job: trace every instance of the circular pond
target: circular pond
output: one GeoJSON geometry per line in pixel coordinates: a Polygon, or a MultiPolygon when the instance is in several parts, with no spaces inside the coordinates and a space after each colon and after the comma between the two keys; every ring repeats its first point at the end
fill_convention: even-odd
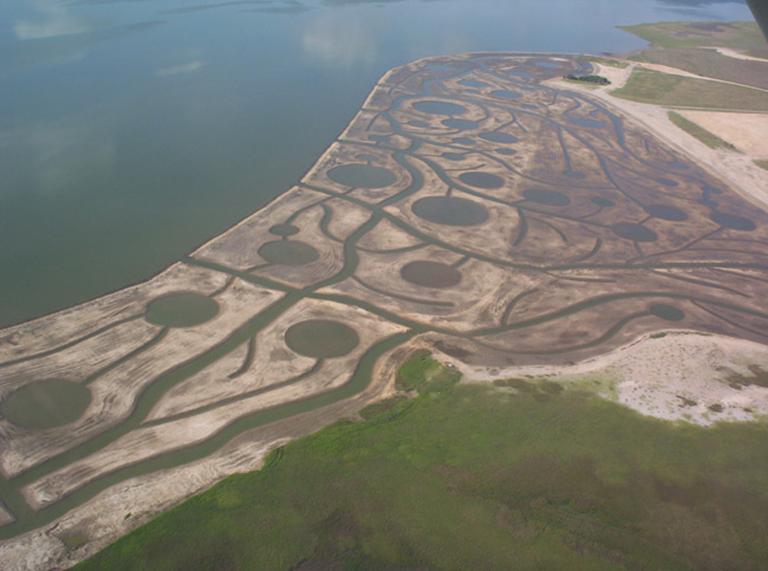
{"type": "Polygon", "coordinates": [[[654,204],[643,207],[650,216],[661,219],[671,221],[685,221],[688,217],[686,212],[677,207],[660,204],[654,204]]]}
{"type": "Polygon", "coordinates": [[[461,282],[462,277],[461,273],[455,268],[449,265],[438,262],[428,261],[415,261],[407,264],[401,268],[401,275],[404,280],[419,286],[433,288],[448,288],[456,285],[461,282]]]}
{"type": "Polygon", "coordinates": [[[332,320],[314,319],[301,322],[289,327],[285,334],[285,341],[289,348],[300,355],[320,359],[339,357],[347,354],[356,348],[359,342],[358,334],[350,327],[342,323],[332,320]]]}
{"type": "Polygon", "coordinates": [[[570,199],[568,196],[561,192],[544,189],[531,188],[524,191],[523,196],[528,200],[532,202],[544,205],[557,206],[564,206],[570,204],[570,199]]]}
{"type": "Polygon", "coordinates": [[[334,181],[344,186],[352,187],[371,188],[380,188],[390,186],[396,182],[396,176],[391,170],[381,167],[372,166],[365,164],[349,164],[339,166],[328,171],[328,177],[334,181]]]}
{"type": "Polygon", "coordinates": [[[751,231],[755,230],[756,226],[752,219],[714,210],[710,216],[713,221],[727,229],[743,231],[751,231]]]}
{"type": "Polygon", "coordinates": [[[87,408],[91,401],[91,394],[88,388],[78,383],[57,379],[51,379],[32,382],[10,393],[0,404],[0,413],[13,424],[20,427],[31,429],[45,429],[65,425],[80,418],[87,408]]]}
{"type": "Polygon", "coordinates": [[[488,210],[482,205],[464,198],[443,196],[441,197],[428,197],[417,200],[412,206],[412,211],[421,218],[434,223],[453,226],[469,226],[481,224],[488,220],[488,210]]]}
{"type": "Polygon", "coordinates": [[[320,257],[317,250],[304,242],[293,240],[276,240],[264,244],[258,251],[259,255],[268,262],[279,265],[298,266],[305,265],[315,261],[320,257]]]}
{"type": "Polygon", "coordinates": [[[657,240],[657,235],[654,231],[636,223],[617,223],[610,227],[616,235],[622,238],[639,242],[651,242],[657,240]]]}
{"type": "Polygon", "coordinates": [[[280,223],[272,226],[269,230],[271,234],[283,237],[293,236],[299,232],[299,228],[293,225],[286,223],[280,223]]]}
{"type": "Polygon", "coordinates": [[[175,292],[154,299],[147,306],[145,316],[146,320],[153,324],[179,328],[195,326],[207,322],[219,313],[219,305],[215,300],[199,293],[189,292],[175,292]]]}
{"type": "Polygon", "coordinates": [[[413,108],[418,111],[429,114],[438,115],[449,115],[447,116],[460,115],[466,113],[466,108],[460,105],[453,103],[441,101],[430,100],[428,101],[420,101],[414,104],[413,103],[413,108]]]}
{"type": "Polygon", "coordinates": [[[470,186],[485,189],[497,189],[504,186],[504,180],[495,174],[477,171],[473,171],[471,172],[464,173],[459,176],[460,181],[470,186]]]}
{"type": "Polygon", "coordinates": [[[681,310],[671,305],[660,303],[655,303],[650,305],[648,309],[649,313],[663,320],[674,322],[680,321],[685,318],[685,313],[681,310]]]}

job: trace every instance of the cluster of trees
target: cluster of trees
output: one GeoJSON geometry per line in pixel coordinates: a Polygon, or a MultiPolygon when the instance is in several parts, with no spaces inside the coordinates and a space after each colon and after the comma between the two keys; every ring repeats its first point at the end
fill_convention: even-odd
{"type": "Polygon", "coordinates": [[[611,82],[606,78],[602,76],[596,75],[583,75],[569,74],[564,77],[569,80],[586,82],[601,85],[609,85],[611,82]]]}

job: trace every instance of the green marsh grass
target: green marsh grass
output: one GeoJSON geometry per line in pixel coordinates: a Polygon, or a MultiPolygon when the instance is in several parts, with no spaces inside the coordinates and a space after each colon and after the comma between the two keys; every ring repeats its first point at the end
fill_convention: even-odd
{"type": "Polygon", "coordinates": [[[543,385],[535,380],[484,385],[456,383],[458,376],[421,351],[401,367],[397,383],[418,395],[368,410],[365,420],[340,422],[273,452],[262,471],[231,477],[131,533],[77,568],[81,569],[224,570],[529,569],[758,569],[768,558],[768,424],[721,424],[709,429],[648,419],[585,389],[588,383],[543,385]]]}

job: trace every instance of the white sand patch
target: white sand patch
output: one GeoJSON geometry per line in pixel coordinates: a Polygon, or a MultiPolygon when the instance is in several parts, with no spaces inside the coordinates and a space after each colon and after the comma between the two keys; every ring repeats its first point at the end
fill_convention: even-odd
{"type": "Polygon", "coordinates": [[[607,78],[611,82],[610,86],[604,86],[600,89],[605,89],[609,87],[613,89],[619,88],[625,85],[633,69],[632,65],[622,68],[615,67],[597,63],[594,63],[596,74],[607,78]]]}
{"type": "Polygon", "coordinates": [[[766,62],[768,61],[764,58],[762,58],[751,56],[730,48],[720,47],[714,47],[713,49],[722,55],[736,59],[753,61],[766,62]]]}
{"type": "Polygon", "coordinates": [[[761,159],[768,158],[768,114],[752,113],[711,112],[706,111],[682,111],[681,114],[690,120],[730,143],[754,159],[761,159]]]}
{"type": "Polygon", "coordinates": [[[648,416],[674,421],[684,421],[705,426],[721,421],[750,421],[768,416],[768,388],[752,385],[741,385],[730,380],[735,375],[753,377],[750,366],[768,370],[768,347],[757,343],[733,338],[685,331],[673,331],[644,337],[607,354],[570,366],[556,367],[538,366],[501,368],[469,366],[441,353],[438,358],[459,368],[470,382],[487,382],[499,379],[527,377],[554,377],[565,384],[591,379],[611,380],[600,394],[648,416]]]}

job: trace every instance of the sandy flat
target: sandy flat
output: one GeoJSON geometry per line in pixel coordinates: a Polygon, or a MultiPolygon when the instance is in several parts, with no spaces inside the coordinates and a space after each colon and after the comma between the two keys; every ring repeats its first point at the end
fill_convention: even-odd
{"type": "MultiPolygon", "coordinates": [[[[0,368],[20,377],[66,365],[81,375],[93,370],[100,374],[88,381],[95,403],[74,423],[34,434],[0,423],[0,467],[15,475],[127,419],[134,402],[145,402],[126,428],[67,458],[11,482],[35,510],[80,489],[84,499],[99,489],[98,479],[107,474],[128,478],[53,521],[54,509],[37,512],[45,526],[0,544],[0,560],[14,568],[52,569],[74,562],[157,511],[229,474],[257,466],[270,446],[355,414],[374,398],[391,394],[395,367],[415,345],[456,355],[470,379],[491,380],[513,375],[559,375],[582,384],[597,376],[606,395],[647,415],[705,425],[721,420],[744,421],[767,413],[766,389],[733,378],[768,369],[767,348],[735,338],[764,342],[768,319],[766,295],[768,247],[768,215],[732,191],[768,205],[766,175],[743,153],[709,149],[670,122],[665,108],[613,99],[608,91],[624,83],[634,66],[603,71],[614,83],[609,89],[553,79],[584,69],[579,60],[483,54],[425,60],[393,70],[300,185],[198,250],[189,262],[148,283],[0,334],[0,368]],[[245,425],[232,426],[232,442],[216,438],[210,456],[178,468],[131,479],[122,468],[208,440],[239,417],[337,387],[349,379],[370,343],[408,327],[429,332],[391,352],[376,365],[370,386],[355,396],[235,436],[245,425]],[[151,344],[144,340],[158,329],[143,319],[146,304],[168,288],[214,296],[221,309],[210,321],[188,328],[171,328],[151,344]],[[342,322],[356,331],[359,343],[324,359],[289,339],[289,329],[312,318],[342,322]],[[112,347],[128,339],[137,350],[127,356],[112,347]],[[86,538],[83,547],[71,548],[70,535],[86,538]],[[141,401],[146,387],[159,392],[141,401]],[[678,328],[660,338],[660,328],[678,328]]],[[[25,513],[17,513],[18,521],[1,529],[14,532],[27,524],[25,513]]]]}
{"type": "Polygon", "coordinates": [[[348,399],[241,434],[221,449],[200,461],[175,468],[129,479],[106,490],[60,518],[55,525],[42,527],[23,534],[9,541],[0,542],[0,562],[13,561],[13,570],[24,571],[67,568],[97,552],[120,536],[138,527],[185,498],[202,491],[217,481],[233,474],[247,472],[260,468],[268,452],[294,439],[310,433],[341,418],[354,416],[370,402],[394,395],[395,372],[407,355],[420,344],[415,340],[389,351],[378,360],[369,387],[352,399],[348,399]],[[62,539],[73,535],[87,537],[89,541],[75,550],[68,549],[62,539]]]}
{"type": "Polygon", "coordinates": [[[442,353],[439,358],[456,366],[470,382],[491,382],[498,379],[529,377],[549,377],[565,384],[594,379],[608,383],[612,389],[602,395],[645,415],[673,421],[684,421],[707,426],[719,421],[749,421],[768,416],[768,388],[753,385],[739,388],[730,385],[727,378],[734,373],[749,376],[748,365],[768,369],[768,348],[760,344],[735,338],[684,331],[642,337],[615,350],[572,366],[491,367],[469,366],[442,353]]]}
{"type": "Polygon", "coordinates": [[[746,60],[753,61],[764,62],[768,61],[767,59],[752,56],[745,54],[733,49],[721,47],[716,47],[715,50],[722,55],[736,59],[746,60]]]}
{"type": "Polygon", "coordinates": [[[768,158],[768,114],[695,111],[682,111],[682,115],[707,130],[730,143],[753,159],[763,159],[768,158]]]}

